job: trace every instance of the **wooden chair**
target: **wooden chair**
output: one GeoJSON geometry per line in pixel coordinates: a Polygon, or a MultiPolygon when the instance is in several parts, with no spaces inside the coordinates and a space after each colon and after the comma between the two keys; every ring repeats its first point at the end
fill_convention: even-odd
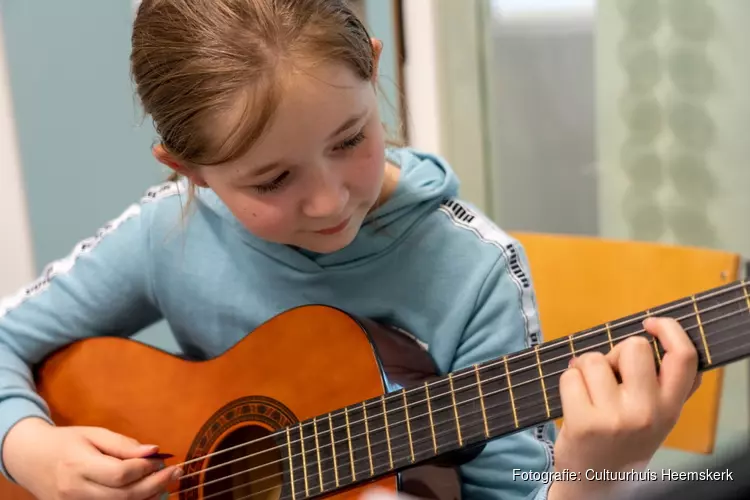
{"type": "MultiPolygon", "coordinates": [[[[518,232],[513,234],[523,245],[527,253],[536,290],[541,323],[545,340],[551,340],[714,287],[739,279],[741,260],[739,255],[727,252],[640,242],[609,240],[599,238],[518,232]]],[[[723,377],[723,367],[704,373],[701,387],[686,404],[679,421],[664,443],[666,447],[704,454],[711,454],[714,448],[723,377]]]]}

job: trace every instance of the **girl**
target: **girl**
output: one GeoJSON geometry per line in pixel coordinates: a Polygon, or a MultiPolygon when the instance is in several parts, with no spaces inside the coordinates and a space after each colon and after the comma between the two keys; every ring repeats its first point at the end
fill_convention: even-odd
{"type": "MultiPolygon", "coordinates": [[[[161,137],[154,156],[181,177],[157,188],[64,259],[49,266],[38,282],[0,304],[0,434],[3,473],[41,498],[142,499],[157,497],[182,471],[144,459],[158,448],[100,428],[63,428],[52,425],[45,404],[34,391],[29,366],[72,340],[106,334],[130,335],[165,317],[185,354],[202,359],[218,356],[263,322],[288,309],[317,302],[404,328],[420,337],[442,372],[454,370],[542,342],[533,289],[523,248],[478,211],[457,198],[458,180],[442,159],[409,149],[386,149],[375,90],[381,43],[372,39],[343,0],[143,0],[133,30],[132,70],[141,101],[161,137]],[[181,237],[174,236],[184,215],[181,237]]],[[[522,481],[518,472],[620,470],[648,460],[673,426],[696,378],[696,351],[675,321],[660,318],[644,325],[667,349],[658,377],[648,343],[642,339],[628,340],[607,356],[584,353],[562,377],[561,388],[565,424],[555,442],[552,423],[492,441],[477,458],[461,468],[466,499],[579,499],[597,495],[607,486],[589,481],[522,481]]]]}

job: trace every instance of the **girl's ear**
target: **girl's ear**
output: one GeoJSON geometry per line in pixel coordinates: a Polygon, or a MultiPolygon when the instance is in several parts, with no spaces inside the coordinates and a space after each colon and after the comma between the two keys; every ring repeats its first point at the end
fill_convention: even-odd
{"type": "Polygon", "coordinates": [[[201,187],[208,187],[205,181],[199,173],[195,169],[191,169],[185,166],[174,158],[161,144],[159,144],[153,148],[152,152],[156,160],[170,168],[179,174],[189,179],[194,184],[201,187]]]}
{"type": "Polygon", "coordinates": [[[373,46],[374,56],[374,62],[373,81],[376,81],[378,77],[379,66],[380,58],[382,53],[383,45],[381,40],[375,38],[371,38],[371,42],[373,46]]]}

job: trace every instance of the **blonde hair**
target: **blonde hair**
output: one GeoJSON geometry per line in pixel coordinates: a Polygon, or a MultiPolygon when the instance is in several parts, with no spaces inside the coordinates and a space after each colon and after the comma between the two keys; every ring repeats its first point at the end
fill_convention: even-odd
{"type": "Polygon", "coordinates": [[[300,64],[343,63],[363,79],[371,79],[375,70],[375,56],[369,33],[345,0],[142,0],[134,24],[132,38],[131,69],[138,95],[146,113],[150,114],[165,150],[180,162],[195,166],[214,165],[232,160],[246,152],[266,129],[279,103],[281,91],[279,73],[285,68],[300,64]],[[219,118],[226,121],[228,113],[232,117],[231,130],[218,138],[216,132],[219,118]],[[237,106],[238,98],[244,98],[245,109],[239,114],[228,111],[237,106]]]}

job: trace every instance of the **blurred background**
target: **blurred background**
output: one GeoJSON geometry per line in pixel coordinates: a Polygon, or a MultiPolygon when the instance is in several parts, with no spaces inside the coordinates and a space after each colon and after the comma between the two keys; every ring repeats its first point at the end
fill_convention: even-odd
{"type": "MultiPolygon", "coordinates": [[[[750,3],[746,0],[352,0],[374,35],[385,41],[382,70],[383,110],[389,128],[413,146],[446,156],[462,179],[462,196],[487,212],[505,230],[571,234],[704,247],[750,255],[750,195],[750,144],[744,139],[750,124],[750,30],[750,3]]],[[[168,174],[149,154],[156,135],[137,105],[128,70],[130,28],[136,3],[131,0],[0,0],[0,295],[10,294],[41,272],[45,264],[64,255],[168,174]]],[[[747,363],[727,367],[720,410],[717,454],[748,439],[750,419],[747,363]]],[[[705,457],[665,448],[656,455],[654,467],[686,468],[705,457]]],[[[166,327],[160,323],[138,337],[165,349],[175,349],[166,327]]]]}

